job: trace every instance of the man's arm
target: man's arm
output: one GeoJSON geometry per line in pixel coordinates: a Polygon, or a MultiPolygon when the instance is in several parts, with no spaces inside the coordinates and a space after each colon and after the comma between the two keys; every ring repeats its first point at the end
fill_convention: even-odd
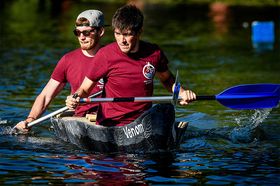
{"type": "Polygon", "coordinates": [[[172,73],[168,70],[167,71],[161,72],[157,72],[156,74],[158,78],[159,78],[161,82],[164,86],[169,92],[172,92],[172,87],[175,82],[175,78],[172,73]]]}
{"type": "MultiPolygon", "coordinates": [[[[16,128],[23,131],[26,129],[26,124],[29,123],[38,118],[42,115],[47,108],[50,103],[57,94],[62,90],[65,85],[64,83],[61,83],[51,78],[42,91],[37,97],[34,102],[30,112],[26,120],[19,122],[16,126],[16,128]]],[[[26,132],[28,132],[28,130],[24,131],[26,132]]]]}
{"type": "Polygon", "coordinates": [[[92,89],[97,83],[98,82],[95,82],[86,77],[85,77],[81,85],[76,92],[77,94],[77,98],[73,98],[73,95],[67,96],[66,102],[66,106],[70,109],[75,109],[79,103],[80,98],[87,97],[89,96],[90,92],[92,89]]]}
{"type": "MultiPolygon", "coordinates": [[[[175,83],[175,79],[172,73],[168,70],[164,72],[157,72],[157,76],[165,87],[169,92],[173,92],[175,83]]],[[[196,94],[190,90],[186,90],[182,87],[180,87],[179,96],[183,99],[180,102],[181,105],[186,105],[190,102],[196,99],[196,94]]]]}

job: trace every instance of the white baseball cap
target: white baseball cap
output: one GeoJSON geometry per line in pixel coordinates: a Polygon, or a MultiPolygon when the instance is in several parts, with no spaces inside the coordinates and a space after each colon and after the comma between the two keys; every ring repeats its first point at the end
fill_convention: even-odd
{"type": "Polygon", "coordinates": [[[104,27],[104,16],[102,12],[98,10],[86,10],[79,14],[76,20],[79,20],[77,19],[84,17],[82,18],[86,18],[89,21],[90,25],[88,26],[95,27],[104,27]]]}

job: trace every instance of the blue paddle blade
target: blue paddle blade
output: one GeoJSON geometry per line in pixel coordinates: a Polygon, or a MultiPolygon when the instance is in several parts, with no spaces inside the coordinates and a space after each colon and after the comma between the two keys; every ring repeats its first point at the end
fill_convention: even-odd
{"type": "Polygon", "coordinates": [[[241,85],[229,88],[217,95],[216,96],[216,100],[220,102],[223,105],[230,108],[235,109],[256,109],[271,108],[275,107],[279,104],[280,96],[280,84],[249,84],[245,85],[241,85]]]}

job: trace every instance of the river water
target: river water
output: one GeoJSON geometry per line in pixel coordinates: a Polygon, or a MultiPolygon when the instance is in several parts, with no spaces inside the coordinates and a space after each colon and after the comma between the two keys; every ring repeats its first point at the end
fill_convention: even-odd
{"type": "MultiPolygon", "coordinates": [[[[84,150],[55,138],[49,121],[33,127],[32,133],[28,135],[10,135],[9,131],[17,122],[25,119],[36,96],[43,88],[61,55],[79,46],[72,33],[75,17],[82,10],[93,8],[103,10],[108,25],[114,12],[122,4],[110,3],[95,3],[87,1],[42,1],[32,0],[28,1],[15,0],[0,2],[0,68],[0,184],[30,185],[37,184],[84,184],[109,185],[215,185],[279,185],[280,108],[256,110],[234,110],[226,107],[215,101],[196,101],[185,107],[176,106],[176,117],[178,121],[189,121],[189,126],[180,148],[174,151],[154,154],[103,154],[84,150]]],[[[280,83],[280,51],[279,28],[280,22],[279,7],[237,6],[229,6],[219,3],[211,4],[144,4],[145,26],[142,38],[158,44],[165,52],[170,61],[170,68],[175,74],[178,69],[181,84],[193,90],[199,95],[215,95],[230,87],[242,84],[265,83],[280,83]],[[251,25],[253,21],[273,21],[275,28],[275,40],[269,48],[254,48],[251,39],[251,25]]],[[[67,88],[50,104],[47,114],[64,106],[64,100],[68,92],[67,88]]],[[[156,79],[155,84],[155,95],[169,95],[156,79]]],[[[114,40],[112,32],[109,27],[103,40],[104,45],[114,40]]]]}

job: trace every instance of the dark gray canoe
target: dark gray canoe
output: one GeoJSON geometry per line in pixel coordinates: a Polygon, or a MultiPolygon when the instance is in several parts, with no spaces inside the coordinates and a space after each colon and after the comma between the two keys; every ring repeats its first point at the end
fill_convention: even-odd
{"type": "Polygon", "coordinates": [[[187,127],[185,124],[179,127],[179,123],[175,122],[175,115],[174,106],[171,104],[158,104],[153,107],[144,113],[133,122],[125,126],[111,127],[106,127],[94,124],[95,123],[89,121],[85,118],[79,117],[73,117],[53,118],[52,121],[55,135],[63,140],[74,144],[85,149],[97,152],[124,152],[128,153],[149,152],[155,152],[174,149],[179,146],[182,137],[187,127]]]}

